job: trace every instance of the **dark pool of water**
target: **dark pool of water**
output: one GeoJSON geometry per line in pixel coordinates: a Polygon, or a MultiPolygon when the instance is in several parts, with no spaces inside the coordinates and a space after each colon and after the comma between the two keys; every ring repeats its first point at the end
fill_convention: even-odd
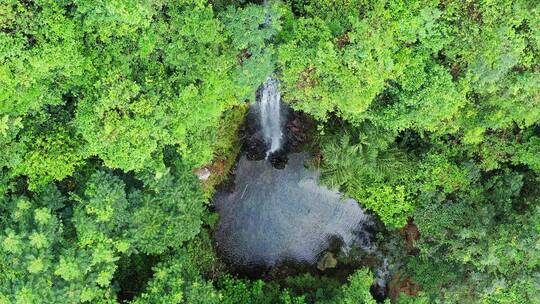
{"type": "Polygon", "coordinates": [[[371,219],[357,202],[351,199],[342,198],[339,192],[319,185],[319,171],[305,166],[305,162],[309,159],[309,154],[305,153],[288,154],[288,162],[283,170],[274,169],[267,161],[248,161],[245,156],[240,159],[237,167],[232,191],[225,191],[217,193],[213,200],[216,208],[220,215],[220,220],[215,231],[215,238],[218,249],[225,261],[234,266],[246,268],[272,268],[283,263],[316,264],[321,255],[339,238],[343,252],[354,246],[369,247],[370,242],[367,228],[371,223],[371,219]]]}

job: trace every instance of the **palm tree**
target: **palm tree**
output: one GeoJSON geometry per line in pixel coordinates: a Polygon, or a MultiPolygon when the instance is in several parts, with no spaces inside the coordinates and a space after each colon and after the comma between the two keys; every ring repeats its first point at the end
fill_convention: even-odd
{"type": "Polygon", "coordinates": [[[336,187],[346,191],[359,188],[363,185],[378,181],[383,181],[395,178],[406,166],[406,161],[405,154],[396,147],[378,141],[369,141],[368,139],[378,135],[377,132],[370,132],[369,130],[357,136],[353,136],[350,131],[346,132],[340,136],[332,135],[327,142],[323,142],[322,149],[323,160],[322,165],[322,179],[324,183],[332,187],[336,187]],[[356,138],[355,142],[352,138],[356,138]]]}

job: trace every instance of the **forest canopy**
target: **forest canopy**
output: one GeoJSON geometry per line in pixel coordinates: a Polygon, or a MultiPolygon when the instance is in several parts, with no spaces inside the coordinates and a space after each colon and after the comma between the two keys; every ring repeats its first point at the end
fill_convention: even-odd
{"type": "Polygon", "coordinates": [[[366,268],[359,268],[344,282],[328,282],[310,275],[289,278],[286,283],[236,277],[221,270],[210,238],[217,214],[209,207],[214,185],[202,184],[193,172],[235,159],[238,152],[238,130],[247,106],[255,100],[258,87],[273,73],[281,81],[282,101],[315,119],[317,126],[316,142],[324,184],[336,187],[372,211],[391,233],[398,236],[414,225],[419,235],[405,245],[414,247],[408,252],[396,244],[390,269],[398,287],[393,303],[540,303],[540,273],[540,2],[533,0],[285,0],[267,1],[223,0],[99,0],[0,0],[0,303],[376,303],[369,291],[375,276],[366,268]]]}

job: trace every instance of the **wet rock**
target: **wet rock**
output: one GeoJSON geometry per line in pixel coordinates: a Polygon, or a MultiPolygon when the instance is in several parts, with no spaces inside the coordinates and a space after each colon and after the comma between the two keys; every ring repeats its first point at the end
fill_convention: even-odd
{"type": "Polygon", "coordinates": [[[242,149],[245,153],[248,160],[253,161],[263,160],[266,157],[267,145],[264,140],[257,117],[257,113],[254,113],[252,108],[248,113],[246,120],[244,124],[241,129],[243,145],[242,149]]]}
{"type": "Polygon", "coordinates": [[[288,160],[286,153],[278,153],[280,152],[272,154],[269,156],[269,160],[272,166],[277,169],[283,169],[286,167],[288,160]]]}
{"type": "Polygon", "coordinates": [[[302,147],[312,141],[312,134],[316,124],[314,120],[308,115],[302,112],[291,111],[289,115],[289,119],[287,122],[285,130],[285,134],[287,141],[288,149],[291,151],[298,151],[302,149],[302,147]]]}
{"type": "Polygon", "coordinates": [[[256,161],[265,159],[266,155],[266,147],[265,143],[261,140],[256,138],[251,138],[248,140],[246,140],[244,147],[247,159],[251,161],[256,161]]]}
{"type": "Polygon", "coordinates": [[[337,260],[331,252],[326,252],[318,262],[317,264],[317,268],[322,271],[323,271],[330,268],[334,268],[336,267],[338,262],[337,260]]]}

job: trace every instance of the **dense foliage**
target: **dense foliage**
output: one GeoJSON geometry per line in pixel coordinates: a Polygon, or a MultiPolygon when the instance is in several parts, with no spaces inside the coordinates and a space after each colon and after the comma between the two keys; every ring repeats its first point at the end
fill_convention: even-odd
{"type": "Polygon", "coordinates": [[[258,86],[274,71],[280,80],[285,103],[318,119],[319,143],[324,182],[339,188],[377,214],[392,235],[399,235],[405,225],[417,227],[420,236],[408,241],[415,250],[392,253],[391,270],[418,290],[405,292],[391,299],[403,303],[539,303],[540,281],[540,4],[534,0],[292,0],[272,1],[264,8],[259,1],[229,0],[107,0],[0,0],[0,303],[375,303],[369,292],[374,277],[366,268],[360,268],[344,283],[307,274],[276,282],[241,279],[225,273],[218,266],[209,234],[216,216],[206,207],[213,185],[202,185],[192,172],[200,167],[213,168],[223,175],[238,151],[236,135],[247,102],[254,100],[258,86]]]}
{"type": "Polygon", "coordinates": [[[539,34],[540,6],[533,1],[334,1],[332,6],[329,1],[290,2],[301,17],[287,22],[289,29],[279,50],[279,59],[287,100],[295,107],[328,122],[322,144],[323,169],[328,183],[338,186],[376,212],[387,225],[400,228],[413,218],[422,236],[418,242],[419,256],[409,259],[406,268],[431,302],[535,303],[539,301],[540,271],[538,225],[540,202],[538,160],[540,108],[540,53],[539,34]]]}

